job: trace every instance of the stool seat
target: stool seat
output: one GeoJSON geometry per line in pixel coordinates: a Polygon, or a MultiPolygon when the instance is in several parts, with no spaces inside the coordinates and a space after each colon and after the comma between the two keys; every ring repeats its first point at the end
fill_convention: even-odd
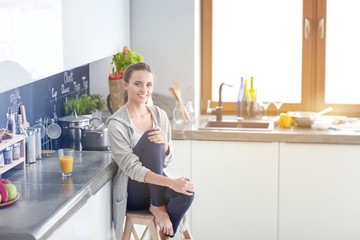
{"type": "MultiPolygon", "coordinates": [[[[125,229],[124,230],[123,240],[130,240],[131,236],[131,232],[132,233],[135,239],[138,240],[143,240],[145,237],[148,230],[150,230],[151,238],[151,240],[160,240],[159,232],[158,229],[157,224],[156,224],[154,215],[147,209],[142,209],[144,210],[127,210],[126,215],[125,229]],[[133,225],[136,225],[134,224],[145,225],[146,225],[146,227],[140,239],[138,236],[133,225]]],[[[183,236],[184,236],[186,240],[189,239],[193,239],[189,230],[183,232],[183,236]]]]}

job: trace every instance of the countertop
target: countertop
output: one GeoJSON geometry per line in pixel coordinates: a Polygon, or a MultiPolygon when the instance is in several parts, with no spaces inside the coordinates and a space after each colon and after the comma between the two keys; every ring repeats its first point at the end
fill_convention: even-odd
{"type": "Polygon", "coordinates": [[[30,165],[23,170],[10,170],[1,177],[10,179],[17,187],[20,197],[16,203],[8,208],[0,209],[0,239],[9,239],[13,240],[22,239],[46,239],[52,232],[72,215],[93,195],[109,180],[114,176],[118,168],[112,160],[110,152],[95,152],[84,151],[82,152],[75,152],[74,157],[73,176],[68,178],[62,178],[60,174],[60,167],[58,157],[48,158],[44,158],[30,165]]]}
{"type": "Polygon", "coordinates": [[[230,141],[241,141],[264,142],[278,142],[301,143],[322,143],[345,144],[360,144],[360,132],[344,130],[316,130],[309,128],[293,128],[287,129],[275,127],[270,131],[242,131],[238,130],[234,131],[220,130],[199,130],[199,125],[210,117],[213,118],[213,116],[203,115],[193,122],[177,124],[171,120],[172,134],[172,140],[185,140],[230,141]]]}

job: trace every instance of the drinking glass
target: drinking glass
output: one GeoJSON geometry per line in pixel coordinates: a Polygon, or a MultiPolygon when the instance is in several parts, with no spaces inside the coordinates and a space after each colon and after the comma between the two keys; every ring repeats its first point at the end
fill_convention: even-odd
{"type": "Polygon", "coordinates": [[[277,110],[277,115],[279,115],[280,109],[283,104],[283,102],[281,101],[278,101],[274,102],[274,104],[277,110]]]}
{"type": "Polygon", "coordinates": [[[263,117],[268,118],[267,115],[267,110],[268,108],[271,104],[271,102],[270,102],[264,101],[266,102],[262,102],[262,106],[264,109],[265,116],[263,117]]]}
{"type": "Polygon", "coordinates": [[[62,177],[68,177],[72,175],[73,165],[73,160],[74,150],[72,149],[59,149],[58,152],[60,164],[61,173],[62,177]]]}

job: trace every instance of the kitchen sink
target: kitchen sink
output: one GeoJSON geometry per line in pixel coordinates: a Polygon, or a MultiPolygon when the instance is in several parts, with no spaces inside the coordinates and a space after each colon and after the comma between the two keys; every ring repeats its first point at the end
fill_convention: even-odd
{"type": "Polygon", "coordinates": [[[200,125],[198,129],[201,130],[216,130],[237,131],[272,131],[273,129],[273,125],[271,121],[270,120],[262,119],[252,119],[238,120],[234,118],[226,118],[221,120],[223,121],[216,121],[216,119],[211,119],[211,118],[201,124],[200,125]]]}

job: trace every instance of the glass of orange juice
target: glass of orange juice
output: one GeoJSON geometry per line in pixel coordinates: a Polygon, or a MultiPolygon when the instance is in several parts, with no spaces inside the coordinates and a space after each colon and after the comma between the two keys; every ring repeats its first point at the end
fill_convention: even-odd
{"type": "Polygon", "coordinates": [[[74,150],[72,149],[59,149],[58,152],[60,164],[61,171],[61,175],[64,177],[67,177],[72,175],[73,165],[73,160],[74,150]]]}

